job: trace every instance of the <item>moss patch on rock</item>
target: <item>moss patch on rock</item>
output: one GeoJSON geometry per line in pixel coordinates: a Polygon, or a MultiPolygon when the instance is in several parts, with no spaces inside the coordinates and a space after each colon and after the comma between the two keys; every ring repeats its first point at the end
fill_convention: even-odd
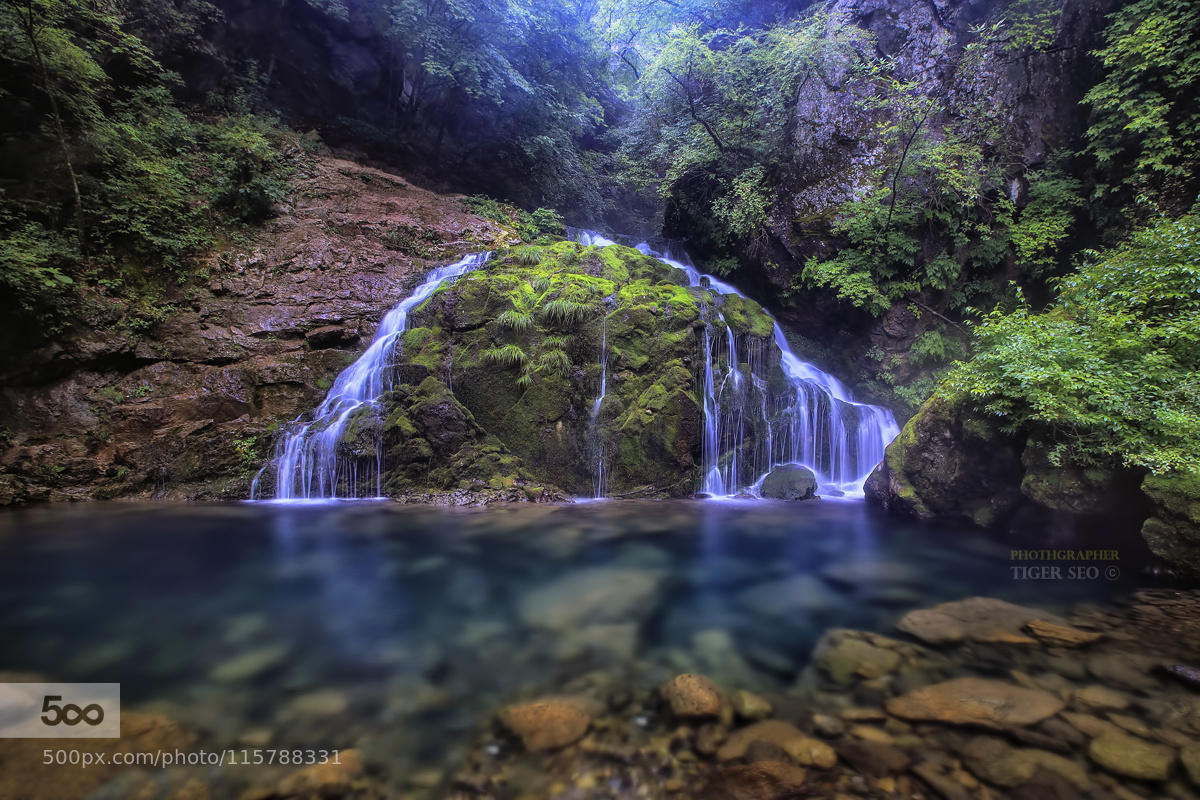
{"type": "MultiPolygon", "coordinates": [[[[569,241],[538,247],[525,246],[500,252],[484,267],[439,290],[411,314],[411,327],[403,336],[397,367],[401,383],[396,399],[415,430],[393,421],[389,469],[415,481],[424,448],[414,442],[431,436],[407,405],[428,406],[436,383],[440,393],[436,406],[447,425],[462,419],[494,439],[518,468],[575,494],[590,494],[600,460],[604,461],[611,494],[689,495],[697,483],[703,422],[696,381],[706,324],[714,337],[728,335],[715,310],[719,304],[737,339],[767,339],[774,334],[771,320],[754,301],[718,296],[708,289],[687,286],[686,274],[628,247],[589,247],[569,241]],[[603,372],[607,373],[605,400],[596,408],[603,372]]],[[[441,481],[451,476],[434,471],[441,481]]]]}

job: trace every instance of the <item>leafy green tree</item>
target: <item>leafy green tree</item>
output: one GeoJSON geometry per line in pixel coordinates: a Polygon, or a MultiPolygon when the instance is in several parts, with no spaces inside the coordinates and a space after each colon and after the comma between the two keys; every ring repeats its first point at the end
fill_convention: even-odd
{"type": "Polygon", "coordinates": [[[1200,470],[1200,272],[1200,214],[1195,210],[1178,219],[1158,218],[1112,251],[1086,253],[1080,271],[1061,279],[1059,299],[1047,313],[1035,314],[1025,305],[1010,313],[992,312],[976,330],[977,355],[957,367],[939,390],[951,398],[969,400],[996,417],[1007,430],[1033,432],[1051,444],[1054,462],[1104,466],[1125,465],[1159,473],[1200,470]]]}
{"type": "Polygon", "coordinates": [[[1105,33],[1105,45],[1098,53],[1106,74],[1085,97],[1095,113],[1088,135],[1088,149],[1108,174],[1108,183],[1100,187],[1102,192],[1114,192],[1127,184],[1144,204],[1186,208],[1193,202],[1200,187],[1200,107],[1195,100],[1200,94],[1200,4],[1175,0],[1138,0],[1115,12],[1105,33]]]}

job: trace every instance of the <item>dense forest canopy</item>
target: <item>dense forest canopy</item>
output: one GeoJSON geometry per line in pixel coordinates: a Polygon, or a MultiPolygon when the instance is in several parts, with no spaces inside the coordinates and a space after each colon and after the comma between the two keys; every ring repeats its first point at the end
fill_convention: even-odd
{"type": "Polygon", "coordinates": [[[530,237],[555,229],[558,212],[568,222],[680,237],[708,270],[754,282],[769,305],[832,303],[863,327],[901,307],[928,321],[902,353],[883,353],[861,385],[903,411],[917,407],[957,360],[979,352],[948,384],[1015,420],[1038,420],[1079,434],[1081,459],[1117,458],[1154,468],[1194,467],[1167,440],[1192,441],[1200,425],[1195,383],[1178,377],[1196,366],[1194,337],[1147,310],[1175,292],[1187,314],[1194,300],[1195,204],[1200,182],[1200,6],[1181,0],[1117,2],[1096,44],[1078,132],[1060,135],[1055,152],[1033,153],[1020,128],[1025,101],[1005,89],[1017,69],[1069,49],[1070,22],[1058,0],[1015,0],[970,7],[955,24],[917,44],[880,40],[868,14],[851,2],[715,0],[109,0],[1,0],[0,5],[0,290],[11,330],[49,338],[69,328],[79,291],[98,288],[130,301],[123,324],[133,336],[162,319],[166,288],[183,289],[203,276],[203,256],[278,212],[302,154],[338,146],[444,187],[503,199],[532,212],[530,237]],[[1170,414],[1137,448],[1124,421],[1150,413],[1148,398],[1170,414]],[[830,181],[809,181],[823,148],[851,154],[830,181]],[[1128,302],[1114,276],[1148,274],[1143,306],[1128,302]],[[1064,377],[1081,370],[1106,375],[1113,394],[1064,377]],[[952,69],[933,70],[913,52],[950,53],[952,69]],[[1049,386],[1040,368],[1063,373],[1049,386]]]}

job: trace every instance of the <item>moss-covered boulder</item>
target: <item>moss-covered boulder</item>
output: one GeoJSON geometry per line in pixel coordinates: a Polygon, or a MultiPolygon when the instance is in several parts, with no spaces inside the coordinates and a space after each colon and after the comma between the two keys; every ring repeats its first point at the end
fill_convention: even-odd
{"type": "Polygon", "coordinates": [[[1023,443],[970,413],[968,409],[937,396],[924,404],[905,425],[900,434],[887,449],[884,461],[868,480],[865,488],[868,495],[892,511],[920,519],[945,519],[966,520],[984,527],[992,525],[1012,512],[1021,502],[1020,485],[1024,473],[1021,458],[1023,443]]]}
{"type": "Polygon", "coordinates": [[[1152,505],[1151,515],[1143,523],[1142,534],[1148,545],[1155,554],[1193,576],[1200,576],[1200,474],[1188,473],[1165,476],[1149,475],[1142,482],[1142,492],[1152,505]]]}
{"type": "Polygon", "coordinates": [[[966,404],[935,395],[909,420],[866,485],[867,496],[897,514],[928,520],[966,521],[985,528],[1007,526],[1012,532],[1025,535],[1050,528],[1056,534],[1074,527],[1074,521],[1091,520],[1081,528],[1086,531],[1102,530],[1108,544],[1119,543],[1137,548],[1138,530],[1150,551],[1184,573],[1200,576],[1200,474],[1148,475],[1122,466],[1106,469],[1053,462],[1044,431],[1003,432],[997,422],[966,404]]]}
{"type": "Polygon", "coordinates": [[[617,246],[602,248],[564,242],[542,247],[520,247],[498,253],[485,267],[441,288],[412,313],[397,356],[398,388],[386,405],[385,487],[392,495],[411,491],[424,481],[445,484],[533,479],[581,496],[594,493],[602,474],[606,494],[689,495],[697,484],[704,416],[696,385],[706,327],[723,341],[731,328],[742,352],[773,352],[773,348],[749,348],[749,340],[764,342],[774,334],[771,319],[751,300],[719,296],[707,289],[687,286],[687,275],[633,249],[617,246]]]}

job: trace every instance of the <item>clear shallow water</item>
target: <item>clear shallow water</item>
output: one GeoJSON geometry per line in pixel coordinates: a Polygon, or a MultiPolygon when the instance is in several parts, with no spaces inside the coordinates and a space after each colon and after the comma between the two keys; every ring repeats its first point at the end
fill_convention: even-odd
{"type": "Polygon", "coordinates": [[[1009,547],[972,532],[900,524],[859,502],[825,500],[799,504],[757,502],[599,502],[569,506],[520,506],[464,510],[403,507],[382,501],[298,506],[255,504],[185,506],[104,504],[10,512],[0,517],[0,671],[35,671],[55,680],[121,682],[124,707],[159,710],[202,732],[203,743],[213,746],[361,747],[398,788],[422,766],[451,764],[498,706],[521,696],[556,691],[601,672],[654,682],[686,669],[750,690],[790,686],[822,632],[836,626],[888,632],[906,610],[982,593],[1059,611],[1079,600],[1105,600],[1152,581],[1139,568],[1140,549],[1093,532],[1086,546],[1121,549],[1119,580],[1014,581],[1009,547]]]}

